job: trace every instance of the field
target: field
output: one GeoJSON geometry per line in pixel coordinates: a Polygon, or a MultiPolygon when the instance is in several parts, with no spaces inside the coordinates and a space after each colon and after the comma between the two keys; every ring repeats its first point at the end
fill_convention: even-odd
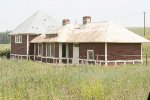
{"type": "MultiPolygon", "coordinates": [[[[10,60],[4,59],[0,59],[0,100],[57,100],[146,100],[150,91],[150,63],[146,66],[145,64],[120,66],[113,66],[105,67],[88,65],[82,66],[68,65],[70,66],[64,65],[53,65],[44,63],[21,60],[20,61],[12,59],[10,60]]],[[[150,44],[143,44],[143,57],[145,61],[144,55],[148,55],[148,60],[150,60],[150,44]]],[[[133,31],[142,36],[143,28],[127,28],[133,31]]],[[[10,48],[10,44],[6,45],[0,44],[0,50],[4,50],[10,48]]],[[[150,34],[150,28],[146,28],[146,38],[150,39],[149,38],[150,34]]]]}
{"type": "Polygon", "coordinates": [[[2,50],[9,49],[10,48],[10,44],[0,44],[0,52],[2,50]]]}
{"type": "MultiPolygon", "coordinates": [[[[139,35],[144,37],[144,29],[141,27],[128,27],[129,30],[134,32],[138,34],[139,35]]],[[[149,39],[150,41],[150,27],[146,27],[145,32],[145,38],[149,39]]]]}
{"type": "Polygon", "coordinates": [[[0,98],[5,100],[9,99],[14,100],[20,100],[25,99],[30,100],[34,99],[35,100],[49,100],[47,99],[54,100],[111,100],[146,100],[150,91],[150,67],[142,65],[132,65],[112,67],[88,66],[72,66],[74,65],[66,66],[60,66],[41,63],[29,61],[24,61],[10,60],[0,59],[0,98]]]}

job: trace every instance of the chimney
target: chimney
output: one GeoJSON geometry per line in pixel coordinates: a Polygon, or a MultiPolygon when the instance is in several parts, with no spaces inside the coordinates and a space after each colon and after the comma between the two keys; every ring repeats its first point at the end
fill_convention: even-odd
{"type": "Polygon", "coordinates": [[[86,24],[91,23],[91,17],[89,16],[84,16],[83,19],[83,24],[86,24]]]}
{"type": "Polygon", "coordinates": [[[64,19],[62,22],[62,24],[63,26],[69,24],[70,24],[70,20],[68,19],[64,19]]]}

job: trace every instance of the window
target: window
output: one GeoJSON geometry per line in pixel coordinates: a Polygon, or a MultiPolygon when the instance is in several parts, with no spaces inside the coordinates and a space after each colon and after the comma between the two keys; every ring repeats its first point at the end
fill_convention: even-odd
{"type": "Polygon", "coordinates": [[[38,44],[38,55],[42,56],[43,52],[42,54],[43,49],[42,48],[42,44],[38,44]]]}
{"type": "Polygon", "coordinates": [[[22,35],[15,35],[15,43],[22,43],[22,35]]]}
{"type": "Polygon", "coordinates": [[[54,43],[52,44],[47,44],[47,56],[50,57],[55,57],[55,44],[54,43]]]}
{"type": "Polygon", "coordinates": [[[94,60],[94,50],[87,50],[87,59],[90,60],[94,60]]]}
{"type": "Polygon", "coordinates": [[[51,44],[51,57],[55,57],[55,44],[51,44]]]}
{"type": "Polygon", "coordinates": [[[50,52],[51,54],[51,45],[49,44],[47,44],[47,56],[50,57],[51,56],[50,52]]]}

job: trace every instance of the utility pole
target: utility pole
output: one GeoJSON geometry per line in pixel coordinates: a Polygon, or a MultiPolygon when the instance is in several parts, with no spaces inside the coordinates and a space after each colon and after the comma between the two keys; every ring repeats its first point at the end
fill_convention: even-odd
{"type": "Polygon", "coordinates": [[[145,11],[143,12],[144,16],[144,37],[146,35],[145,30],[145,18],[146,12],[145,11]]]}

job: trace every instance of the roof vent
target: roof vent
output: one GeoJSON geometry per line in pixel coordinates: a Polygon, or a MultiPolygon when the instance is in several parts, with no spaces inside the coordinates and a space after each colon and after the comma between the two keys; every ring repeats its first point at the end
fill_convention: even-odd
{"type": "Polygon", "coordinates": [[[91,17],[89,16],[84,16],[83,19],[83,24],[86,24],[91,23],[91,17]]]}
{"type": "Polygon", "coordinates": [[[63,26],[69,24],[70,24],[70,20],[68,19],[64,19],[62,22],[62,24],[63,26]]]}

